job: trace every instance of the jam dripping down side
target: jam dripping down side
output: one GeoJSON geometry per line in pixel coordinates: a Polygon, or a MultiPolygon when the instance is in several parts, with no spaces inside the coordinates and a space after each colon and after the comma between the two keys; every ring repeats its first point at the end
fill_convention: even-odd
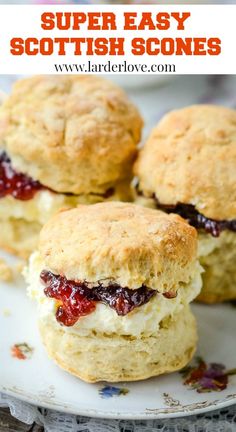
{"type": "Polygon", "coordinates": [[[0,155],[0,198],[10,195],[16,199],[24,201],[32,199],[37,192],[44,188],[39,182],[34,180],[25,174],[19,173],[15,171],[11,164],[11,160],[5,152],[1,152],[0,155]]]}
{"type": "MultiPolygon", "coordinates": [[[[80,317],[90,314],[95,310],[97,302],[105,303],[115,310],[118,315],[125,316],[135,308],[147,303],[157,292],[157,291],[149,289],[144,286],[134,290],[127,288],[123,288],[117,284],[111,284],[107,286],[103,286],[100,282],[97,286],[89,289],[87,281],[79,282],[71,281],[62,276],[56,275],[49,271],[43,270],[41,273],[40,278],[45,287],[44,292],[46,296],[57,300],[62,303],[58,308],[56,314],[56,318],[59,323],[68,326],[72,326],[77,322],[80,317]]],[[[176,296],[175,293],[172,298],[176,296]]]]}

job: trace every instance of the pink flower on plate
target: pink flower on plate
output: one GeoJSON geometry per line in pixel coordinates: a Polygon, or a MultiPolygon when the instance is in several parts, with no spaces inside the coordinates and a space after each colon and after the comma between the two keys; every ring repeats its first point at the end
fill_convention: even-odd
{"type": "Polygon", "coordinates": [[[215,391],[219,392],[227,388],[228,382],[228,376],[236,374],[236,369],[231,370],[227,371],[225,366],[221,364],[217,363],[211,363],[207,364],[203,359],[197,358],[194,366],[188,366],[180,371],[184,378],[184,384],[194,389],[199,393],[210,392],[215,391]]]}

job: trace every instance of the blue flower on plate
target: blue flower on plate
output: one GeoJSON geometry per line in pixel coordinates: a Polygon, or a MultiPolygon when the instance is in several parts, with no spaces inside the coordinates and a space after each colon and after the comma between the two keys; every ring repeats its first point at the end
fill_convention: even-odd
{"type": "Polygon", "coordinates": [[[111,398],[115,396],[127,395],[129,392],[130,391],[126,388],[121,388],[113,386],[107,385],[106,385],[99,390],[99,395],[103,398],[107,399],[111,398]]]}

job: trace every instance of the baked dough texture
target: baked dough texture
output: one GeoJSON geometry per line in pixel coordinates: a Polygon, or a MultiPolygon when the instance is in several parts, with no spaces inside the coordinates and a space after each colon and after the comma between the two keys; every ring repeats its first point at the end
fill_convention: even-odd
{"type": "MultiPolygon", "coordinates": [[[[216,238],[209,234],[207,234],[202,230],[198,230],[198,253],[199,261],[202,267],[203,271],[202,275],[203,285],[201,292],[197,299],[198,301],[211,304],[236,299],[236,233],[229,230],[222,231],[219,237],[216,238]]],[[[135,203],[147,207],[156,208],[154,201],[155,200],[137,196],[135,203]]]]}
{"type": "Polygon", "coordinates": [[[171,112],[164,117],[154,129],[141,151],[134,168],[135,174],[139,180],[139,188],[147,197],[155,193],[160,203],[174,205],[178,203],[192,204],[200,213],[212,219],[236,219],[236,111],[225,107],[209,105],[197,105],[171,112]]]}
{"type": "Polygon", "coordinates": [[[77,208],[57,214],[42,229],[39,242],[39,251],[47,269],[56,274],[64,275],[68,280],[85,280],[91,283],[97,283],[100,279],[104,283],[112,281],[117,283],[121,286],[136,289],[144,285],[160,292],[172,291],[177,292],[179,283],[188,284],[196,266],[197,234],[195,228],[191,227],[178,215],[168,215],[163,212],[138,206],[134,204],[114,202],[107,202],[88,206],[81,205],[77,208]]]}
{"type": "Polygon", "coordinates": [[[131,177],[132,165],[135,158],[143,124],[140,114],[121,89],[111,82],[91,75],[83,76],[64,75],[59,76],[36,76],[18,81],[14,86],[11,94],[4,102],[0,110],[0,146],[4,148],[10,157],[13,165],[20,172],[25,173],[57,192],[79,194],[103,193],[120,182],[131,177]]]}
{"type": "Polygon", "coordinates": [[[107,198],[95,194],[81,195],[78,196],[55,193],[48,190],[44,190],[37,192],[33,198],[27,201],[23,201],[15,199],[10,195],[0,199],[0,224],[1,228],[0,247],[18,256],[26,258],[37,248],[39,234],[44,224],[55,214],[62,209],[66,209],[74,207],[80,204],[91,204],[108,200],[116,199],[125,200],[129,199],[129,190],[124,184],[120,184],[114,194],[107,198]]]}
{"type": "Polygon", "coordinates": [[[202,274],[203,282],[203,288],[197,300],[207,303],[213,303],[232,300],[236,300],[236,233],[229,231],[223,231],[218,238],[213,238],[210,234],[199,233],[199,245],[198,249],[199,259],[204,271],[202,274]]]}
{"type": "Polygon", "coordinates": [[[0,238],[0,247],[6,251],[24,259],[27,259],[35,248],[37,248],[39,232],[40,234],[41,225],[36,222],[28,222],[23,219],[18,219],[10,218],[6,220],[1,217],[0,218],[1,235],[0,238]]]}
{"type": "Polygon", "coordinates": [[[40,230],[45,222],[55,213],[62,208],[74,207],[79,204],[90,204],[107,200],[117,200],[128,201],[132,199],[130,184],[133,162],[137,152],[136,148],[141,136],[142,120],[137,110],[122,90],[107,80],[91,76],[36,76],[18,81],[14,86],[11,94],[0,107],[0,149],[6,150],[15,169],[30,176],[52,190],[40,190],[30,201],[20,201],[9,196],[0,199],[0,222],[4,232],[0,239],[0,246],[20,256],[27,257],[36,247],[40,230]]]}
{"type": "Polygon", "coordinates": [[[61,367],[67,371],[88,382],[105,381],[111,382],[140,380],[165,373],[178,370],[185,366],[191,359],[195,351],[197,339],[196,326],[197,325],[188,305],[180,313],[171,318],[169,317],[165,319],[161,322],[160,328],[156,333],[148,337],[143,336],[138,338],[126,336],[121,336],[117,334],[101,334],[93,332],[85,336],[81,336],[68,332],[61,327],[52,316],[50,322],[45,323],[43,319],[39,321],[40,331],[43,342],[50,357],[61,367]]]}
{"type": "Polygon", "coordinates": [[[85,206],[62,212],[52,218],[44,227],[40,236],[39,249],[30,258],[28,268],[24,270],[29,296],[37,301],[40,331],[48,353],[62,368],[88,382],[106,380],[111,382],[139,380],[180,369],[190,360],[195,350],[197,337],[195,320],[188,305],[199,293],[201,288],[200,267],[197,260],[197,240],[196,231],[177,215],[168,215],[162,212],[127,203],[109,202],[85,206]],[[44,296],[44,286],[40,281],[40,274],[43,269],[73,280],[86,280],[91,288],[101,280],[105,288],[108,282],[117,283],[122,287],[139,288],[142,284],[156,290],[156,294],[146,303],[136,308],[124,316],[120,316],[109,305],[98,302],[94,311],[88,315],[80,317],[74,325],[69,327],[61,325],[56,321],[56,312],[59,305],[58,300],[44,296]],[[162,293],[167,291],[176,292],[175,298],[167,298],[162,293]]]}
{"type": "MultiPolygon", "coordinates": [[[[195,206],[196,210],[205,216],[217,220],[236,220],[236,111],[218,106],[198,105],[171,112],[164,117],[153,131],[140,153],[134,169],[139,181],[139,189],[143,192],[144,197],[137,197],[136,202],[146,206],[155,206],[154,200],[150,198],[155,194],[160,203],[174,205],[178,203],[191,204],[195,206]]],[[[203,275],[203,288],[198,300],[208,303],[212,303],[227,300],[236,299],[236,233],[229,230],[222,231],[219,238],[214,238],[199,229],[199,253],[200,261],[205,271],[203,275]]]]}

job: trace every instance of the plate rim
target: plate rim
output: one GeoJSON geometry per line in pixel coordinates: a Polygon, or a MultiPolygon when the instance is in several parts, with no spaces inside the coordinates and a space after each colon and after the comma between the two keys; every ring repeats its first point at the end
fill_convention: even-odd
{"type": "Polygon", "coordinates": [[[187,417],[214,411],[228,407],[236,404],[236,394],[229,395],[221,401],[217,399],[211,402],[197,402],[187,405],[182,406],[182,411],[178,411],[177,412],[177,407],[171,407],[152,409],[135,414],[129,413],[110,412],[93,409],[81,409],[75,411],[69,407],[65,406],[56,407],[49,403],[30,399],[26,396],[22,394],[15,393],[12,390],[0,387],[0,392],[5,395],[12,397],[16,399],[34,406],[60,412],[62,413],[87,417],[104,419],[135,420],[145,420],[166,419],[187,417]],[[192,408],[196,405],[202,405],[207,403],[207,406],[196,408],[192,408]],[[176,410],[174,413],[173,410],[176,410]]]}
{"type": "Polygon", "coordinates": [[[199,401],[193,400],[189,403],[188,397],[183,404],[173,405],[162,402],[157,408],[147,408],[145,401],[139,409],[133,410],[126,406],[124,411],[116,408],[116,404],[109,409],[104,411],[104,408],[98,409],[94,404],[90,404],[84,407],[81,407],[78,401],[66,402],[63,398],[49,399],[43,400],[39,395],[28,392],[27,389],[18,387],[7,382],[5,384],[0,382],[0,392],[11,397],[24,402],[33,406],[40,407],[64,413],[94,418],[129,420],[151,420],[160,419],[181,418],[210,412],[228,407],[236,404],[236,396],[235,387],[221,395],[217,391],[209,399],[207,393],[204,397],[204,399],[199,401]]]}

